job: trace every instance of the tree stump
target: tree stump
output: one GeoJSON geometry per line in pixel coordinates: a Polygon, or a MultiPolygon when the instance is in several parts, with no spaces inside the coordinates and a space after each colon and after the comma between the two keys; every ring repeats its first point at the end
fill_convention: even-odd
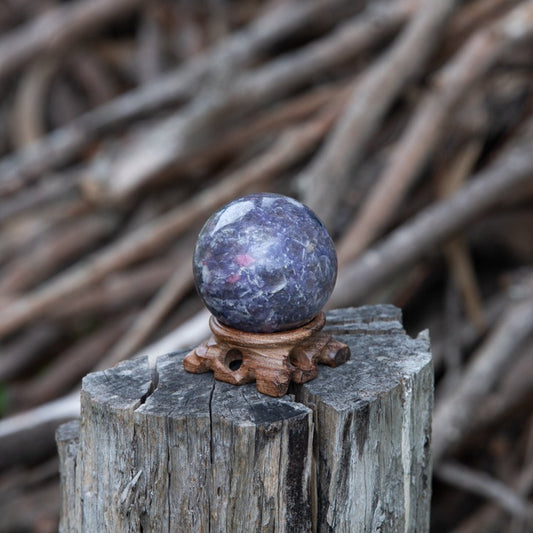
{"type": "Polygon", "coordinates": [[[320,367],[317,379],[300,385],[291,385],[290,394],[278,399],[259,394],[254,384],[235,386],[214,380],[212,373],[190,374],[183,370],[184,352],[160,356],[155,369],[149,369],[147,357],[129,361],[109,370],[90,374],[83,380],[79,436],[75,424],[62,426],[58,432],[63,500],[60,531],[136,532],[318,532],[425,531],[429,530],[430,479],[430,443],[433,378],[428,334],[424,332],[414,340],[403,331],[399,309],[383,305],[328,312],[325,331],[351,347],[352,358],[339,368],[320,367]]]}

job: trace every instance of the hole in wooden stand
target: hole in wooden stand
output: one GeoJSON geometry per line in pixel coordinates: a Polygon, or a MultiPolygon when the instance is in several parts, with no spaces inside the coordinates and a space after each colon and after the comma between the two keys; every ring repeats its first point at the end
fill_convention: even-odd
{"type": "Polygon", "coordinates": [[[242,364],[242,360],[238,359],[230,362],[229,365],[230,370],[234,371],[238,370],[241,366],[242,364]]]}
{"type": "Polygon", "coordinates": [[[225,363],[228,368],[233,372],[239,370],[243,362],[242,353],[236,349],[232,349],[227,352],[225,359],[225,363]]]}

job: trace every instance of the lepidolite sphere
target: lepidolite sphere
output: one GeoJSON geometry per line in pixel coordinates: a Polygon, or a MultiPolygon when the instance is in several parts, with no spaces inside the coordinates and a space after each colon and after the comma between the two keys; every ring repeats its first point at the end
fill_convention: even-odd
{"type": "Polygon", "coordinates": [[[230,203],[211,215],[201,231],[195,248],[193,268],[196,287],[206,306],[219,321],[228,326],[243,331],[261,333],[294,329],[312,320],[322,308],[333,291],[337,272],[337,259],[333,243],[324,226],[310,209],[293,199],[282,195],[267,193],[247,195],[230,203]]]}

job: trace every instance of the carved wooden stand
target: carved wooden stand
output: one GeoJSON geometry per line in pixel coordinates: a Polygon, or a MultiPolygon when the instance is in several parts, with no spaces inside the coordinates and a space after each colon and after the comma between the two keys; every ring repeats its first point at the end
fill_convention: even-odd
{"type": "Polygon", "coordinates": [[[290,382],[304,383],[318,376],[317,362],[335,367],[347,361],[350,356],[349,346],[335,340],[328,334],[321,331],[325,323],[325,313],[320,313],[309,323],[295,330],[267,334],[243,332],[223,325],[213,316],[210,320],[210,326],[213,336],[188,354],[184,360],[184,367],[188,372],[201,373],[213,370],[215,379],[236,385],[239,385],[256,381],[257,389],[261,393],[280,398],[287,392],[290,382]]]}

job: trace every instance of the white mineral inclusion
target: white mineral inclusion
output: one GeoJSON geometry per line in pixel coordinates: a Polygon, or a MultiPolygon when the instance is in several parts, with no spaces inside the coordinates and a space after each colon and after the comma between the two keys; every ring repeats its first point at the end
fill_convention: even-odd
{"type": "Polygon", "coordinates": [[[223,211],[219,216],[215,228],[213,229],[213,233],[218,231],[223,228],[223,227],[236,221],[243,217],[250,211],[254,208],[254,204],[251,200],[246,202],[243,202],[231,204],[225,209],[223,211]]]}

